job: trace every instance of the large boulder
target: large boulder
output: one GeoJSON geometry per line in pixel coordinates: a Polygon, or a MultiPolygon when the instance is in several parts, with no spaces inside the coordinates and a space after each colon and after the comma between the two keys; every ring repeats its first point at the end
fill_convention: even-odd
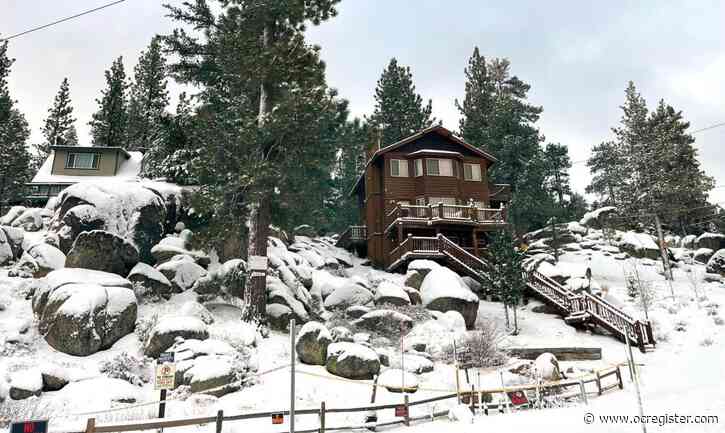
{"type": "Polygon", "coordinates": [[[78,356],[86,356],[110,347],[123,336],[133,332],[137,316],[137,302],[129,281],[115,275],[98,271],[71,269],[63,269],[49,273],[47,277],[39,281],[33,299],[33,310],[39,320],[38,327],[49,345],[62,352],[78,356]]]}
{"type": "Polygon", "coordinates": [[[53,271],[61,269],[65,267],[66,257],[62,251],[55,247],[46,243],[39,243],[32,246],[26,251],[22,255],[20,260],[18,266],[31,272],[34,278],[41,278],[53,271]]]}
{"type": "Polygon", "coordinates": [[[371,303],[374,298],[371,292],[361,286],[354,284],[348,284],[338,288],[328,296],[326,298],[324,302],[324,307],[329,310],[344,310],[351,306],[358,305],[366,305],[371,303]]]}
{"type": "Polygon", "coordinates": [[[92,182],[82,182],[66,188],[58,197],[50,227],[51,231],[58,234],[60,241],[60,249],[67,253],[72,247],[75,240],[82,231],[104,230],[124,238],[133,243],[139,252],[140,260],[152,264],[154,259],[150,252],[151,248],[161,240],[167,215],[166,205],[161,194],[139,182],[105,181],[96,183],[92,182]]]}
{"type": "Polygon", "coordinates": [[[195,282],[206,275],[207,271],[196,263],[193,258],[186,255],[180,255],[158,266],[157,269],[171,282],[173,287],[176,292],[180,293],[192,288],[195,282]]]}
{"type": "Polygon", "coordinates": [[[389,304],[399,306],[410,305],[411,303],[410,297],[404,288],[387,280],[383,280],[378,286],[375,292],[374,300],[376,305],[389,304]]]}
{"type": "Polygon", "coordinates": [[[433,270],[426,276],[421,286],[422,303],[425,308],[441,312],[456,311],[462,315],[468,329],[473,329],[475,325],[478,310],[479,298],[466,285],[461,278],[456,273],[444,267],[433,270]]]}
{"type": "Polygon", "coordinates": [[[719,274],[725,277],[725,249],[721,249],[714,253],[711,257],[707,263],[706,268],[707,273],[715,274],[719,274]]]}
{"type": "Polygon", "coordinates": [[[8,263],[14,259],[14,255],[13,250],[6,236],[4,231],[0,228],[0,266],[4,265],[8,263]]]}
{"type": "Polygon", "coordinates": [[[15,227],[7,226],[0,226],[0,231],[4,232],[5,238],[12,251],[13,255],[16,259],[20,257],[23,251],[23,245],[25,234],[24,230],[15,227]]]}
{"type": "Polygon", "coordinates": [[[680,247],[688,249],[696,249],[697,237],[696,235],[686,235],[681,239],[680,243],[680,247]]]}
{"type": "Polygon", "coordinates": [[[127,279],[133,283],[137,293],[146,294],[151,294],[168,300],[173,292],[173,285],[163,273],[151,266],[143,262],[139,262],[133,267],[128,275],[127,279]]]}
{"type": "Polygon", "coordinates": [[[304,224],[298,226],[293,229],[293,232],[294,236],[302,236],[312,238],[314,238],[317,234],[314,228],[309,225],[304,224]]]}
{"type": "Polygon", "coordinates": [[[95,230],[87,232],[82,232],[76,238],[71,249],[66,258],[65,266],[69,268],[79,268],[90,269],[113,273],[123,276],[127,276],[131,270],[139,261],[139,253],[136,247],[125,238],[103,230],[95,230]]]}
{"type": "Polygon", "coordinates": [[[700,263],[706,264],[715,252],[712,249],[708,248],[699,248],[694,252],[693,256],[694,260],[700,263]]]}
{"type": "Polygon", "coordinates": [[[192,250],[191,245],[192,233],[189,229],[185,229],[177,236],[168,236],[162,239],[158,244],[151,248],[151,253],[158,264],[164,263],[177,255],[186,255],[191,257],[200,265],[205,267],[210,264],[210,257],[201,251],[192,250]]]}
{"type": "Polygon", "coordinates": [[[541,379],[544,381],[557,381],[561,379],[560,367],[557,358],[552,354],[547,352],[538,356],[534,362],[534,369],[536,377],[541,379]]]}
{"type": "Polygon", "coordinates": [[[365,314],[352,323],[357,327],[371,331],[377,331],[384,334],[392,333],[398,331],[407,332],[411,330],[413,326],[413,319],[402,313],[392,310],[375,310],[365,314]]]}
{"type": "Polygon", "coordinates": [[[364,379],[372,379],[380,370],[380,362],[378,354],[372,349],[360,344],[344,342],[334,343],[328,345],[326,367],[327,371],[334,375],[346,378],[359,380],[364,379]]]}
{"type": "Polygon", "coordinates": [[[592,228],[601,229],[606,222],[609,217],[617,214],[617,210],[616,207],[610,206],[606,206],[586,213],[578,223],[583,226],[592,228]]]}
{"type": "Polygon", "coordinates": [[[174,344],[179,337],[183,339],[206,340],[210,336],[206,324],[198,318],[189,316],[167,316],[160,319],[151,331],[144,347],[144,354],[149,357],[156,358],[163,352],[174,344]]]}
{"type": "Polygon", "coordinates": [[[309,319],[309,315],[307,311],[307,308],[302,301],[302,296],[297,296],[297,292],[275,277],[269,275],[266,280],[267,302],[271,304],[277,304],[284,305],[290,308],[298,324],[306,323],[309,319]]]}
{"type": "Polygon", "coordinates": [[[327,351],[328,347],[333,341],[329,330],[322,324],[318,322],[308,322],[300,329],[295,348],[301,362],[313,365],[325,365],[327,358],[327,351]]]}
{"type": "Polygon", "coordinates": [[[620,249],[634,257],[643,258],[647,258],[655,260],[659,258],[660,254],[660,249],[655,241],[654,237],[648,234],[628,231],[628,232],[623,233],[618,245],[620,249]]]}
{"type": "Polygon", "coordinates": [[[378,385],[386,388],[389,392],[398,393],[407,392],[412,393],[417,391],[418,387],[418,380],[416,375],[410,372],[394,368],[388,368],[381,373],[378,378],[378,385]]]}
{"type": "Polygon", "coordinates": [[[41,230],[44,226],[44,220],[47,221],[52,214],[51,211],[43,208],[28,208],[23,213],[13,220],[10,226],[20,228],[28,232],[35,232],[41,230]]]}
{"type": "Polygon", "coordinates": [[[20,400],[29,398],[33,396],[40,396],[43,386],[43,382],[41,372],[35,369],[17,371],[11,375],[9,394],[10,398],[14,400],[20,400]]]}
{"type": "Polygon", "coordinates": [[[59,365],[48,363],[41,365],[40,370],[42,375],[43,391],[56,391],[61,389],[67,385],[70,381],[69,373],[65,368],[59,365]]]}
{"type": "Polygon", "coordinates": [[[27,209],[23,206],[13,206],[4,216],[0,217],[0,225],[8,225],[12,224],[14,220],[20,216],[27,209]]]}
{"type": "Polygon", "coordinates": [[[433,269],[436,269],[442,266],[432,260],[422,259],[418,259],[410,262],[407,269],[405,283],[406,286],[415,288],[419,290],[425,276],[433,269]]]}
{"type": "Polygon", "coordinates": [[[707,232],[700,235],[696,240],[695,244],[696,248],[707,248],[716,251],[725,248],[725,235],[719,233],[715,233],[707,232]]]}
{"type": "Polygon", "coordinates": [[[188,378],[190,389],[192,393],[204,393],[218,397],[237,390],[242,386],[237,381],[237,375],[231,357],[227,356],[202,356],[194,359],[194,365],[183,375],[188,378]]]}

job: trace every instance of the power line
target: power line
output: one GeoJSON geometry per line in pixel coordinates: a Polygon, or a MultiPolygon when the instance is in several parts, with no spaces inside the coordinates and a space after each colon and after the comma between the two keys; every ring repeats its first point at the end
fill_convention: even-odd
{"type": "Polygon", "coordinates": [[[37,31],[74,19],[115,5],[127,1],[125,0],[118,0],[95,8],[67,17],[33,28],[24,31],[10,36],[9,37],[0,39],[0,42],[8,41],[15,38],[37,31]]]}

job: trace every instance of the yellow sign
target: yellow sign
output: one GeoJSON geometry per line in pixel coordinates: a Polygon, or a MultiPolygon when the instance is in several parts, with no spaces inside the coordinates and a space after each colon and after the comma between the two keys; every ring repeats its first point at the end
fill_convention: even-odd
{"type": "Polygon", "coordinates": [[[168,389],[166,390],[174,389],[175,385],[175,375],[176,369],[174,364],[169,363],[165,363],[156,366],[155,377],[155,389],[159,390],[168,389]]]}

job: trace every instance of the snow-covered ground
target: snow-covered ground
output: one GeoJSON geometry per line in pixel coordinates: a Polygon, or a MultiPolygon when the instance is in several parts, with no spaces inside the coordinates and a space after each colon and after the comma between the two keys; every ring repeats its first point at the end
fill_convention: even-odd
{"type": "MultiPolygon", "coordinates": [[[[609,298],[634,315],[642,316],[641,310],[627,295],[625,276],[636,269],[641,280],[651,283],[655,296],[649,315],[654,324],[658,348],[644,355],[635,349],[635,360],[640,364],[644,411],[646,415],[719,415],[720,423],[715,425],[677,424],[658,425],[658,420],[647,426],[649,432],[725,432],[725,395],[722,391],[722,367],[725,356],[724,325],[725,285],[719,282],[703,282],[704,264],[675,267],[672,290],[661,274],[661,263],[647,259],[620,260],[605,249],[584,249],[565,252],[557,265],[543,264],[541,270],[546,273],[568,275],[572,285],[591,267],[594,287],[605,288],[609,298]]],[[[102,363],[124,353],[143,359],[142,345],[136,333],[123,337],[110,348],[85,357],[76,357],[56,351],[40,336],[34,323],[31,302],[23,296],[31,280],[7,277],[7,270],[0,270],[0,303],[6,307],[0,313],[0,348],[6,348],[0,355],[0,388],[7,387],[3,380],[14,372],[51,363],[66,367],[71,383],[59,391],[51,391],[27,400],[26,415],[50,417],[52,431],[82,430],[88,417],[95,416],[98,424],[152,418],[157,409],[155,405],[138,406],[159,399],[151,381],[138,387],[120,379],[109,379],[100,372],[102,363]],[[112,412],[90,413],[121,408],[112,412]]],[[[499,431],[640,432],[640,425],[602,424],[599,415],[638,415],[637,402],[627,370],[622,368],[626,390],[610,392],[601,397],[591,398],[588,406],[526,411],[508,414],[476,417],[473,424],[444,419],[400,428],[410,432],[471,431],[499,431]],[[594,414],[594,424],[585,424],[585,413],[594,414]]],[[[251,361],[259,376],[255,384],[219,398],[201,395],[179,395],[172,393],[166,412],[168,418],[213,415],[221,408],[226,415],[287,409],[289,402],[289,370],[282,368],[290,362],[289,334],[273,331],[268,338],[258,339],[251,361]]],[[[602,347],[602,361],[561,362],[563,371],[572,366],[584,369],[597,369],[627,360],[623,344],[611,337],[578,330],[565,324],[557,315],[532,312],[541,303],[532,299],[518,314],[520,334],[506,338],[504,344],[513,347],[602,347]]],[[[371,389],[369,381],[351,381],[332,375],[322,366],[298,365],[296,402],[297,408],[318,408],[323,400],[329,409],[370,405],[371,389]]],[[[454,392],[456,383],[454,366],[438,361],[433,371],[418,375],[420,390],[410,396],[413,401],[454,392]]],[[[209,327],[210,337],[231,342],[240,335],[239,310],[232,305],[207,305],[216,320],[209,327]]],[[[139,320],[177,312],[185,303],[196,299],[196,294],[190,290],[160,302],[145,302],[139,305],[139,320]]],[[[370,281],[390,280],[402,286],[404,275],[381,272],[364,265],[362,260],[354,258],[352,268],[346,270],[347,277],[370,281]]],[[[226,423],[225,432],[283,432],[289,425],[272,426],[268,418],[226,423]]],[[[504,312],[500,303],[481,300],[478,316],[494,321],[503,329],[504,312]]],[[[327,418],[328,427],[361,423],[363,414],[331,414],[327,418]]],[[[412,411],[413,416],[452,407],[454,400],[416,407],[412,411]]],[[[376,404],[402,403],[402,395],[378,389],[376,404]]],[[[500,386],[498,370],[481,371],[483,387],[500,386]]],[[[316,416],[299,416],[297,429],[317,428],[316,416]]],[[[393,409],[378,414],[381,421],[394,419],[393,409]]],[[[178,430],[211,430],[212,425],[178,430]]],[[[464,389],[471,389],[461,374],[464,389]]],[[[478,377],[474,374],[471,380],[476,384],[478,377]]]]}

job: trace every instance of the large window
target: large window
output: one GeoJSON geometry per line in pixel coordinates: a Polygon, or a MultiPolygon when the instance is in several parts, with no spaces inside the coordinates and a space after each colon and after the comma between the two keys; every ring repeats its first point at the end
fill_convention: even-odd
{"type": "Polygon", "coordinates": [[[414,161],[414,177],[418,177],[423,175],[423,160],[419,159],[418,159],[414,161]]]}
{"type": "Polygon", "coordinates": [[[481,167],[479,164],[463,163],[464,173],[464,180],[469,181],[481,181],[481,167]]]}
{"type": "Polygon", "coordinates": [[[77,169],[98,169],[100,158],[100,154],[96,153],[82,153],[72,152],[68,154],[66,162],[66,168],[77,169]]]}
{"type": "Polygon", "coordinates": [[[390,162],[391,172],[391,176],[396,177],[408,177],[408,164],[407,160],[392,159],[390,162]]]}
{"type": "Polygon", "coordinates": [[[453,167],[452,160],[446,159],[426,159],[426,165],[427,167],[426,174],[430,176],[447,176],[451,177],[454,176],[453,171],[453,167]]]}

